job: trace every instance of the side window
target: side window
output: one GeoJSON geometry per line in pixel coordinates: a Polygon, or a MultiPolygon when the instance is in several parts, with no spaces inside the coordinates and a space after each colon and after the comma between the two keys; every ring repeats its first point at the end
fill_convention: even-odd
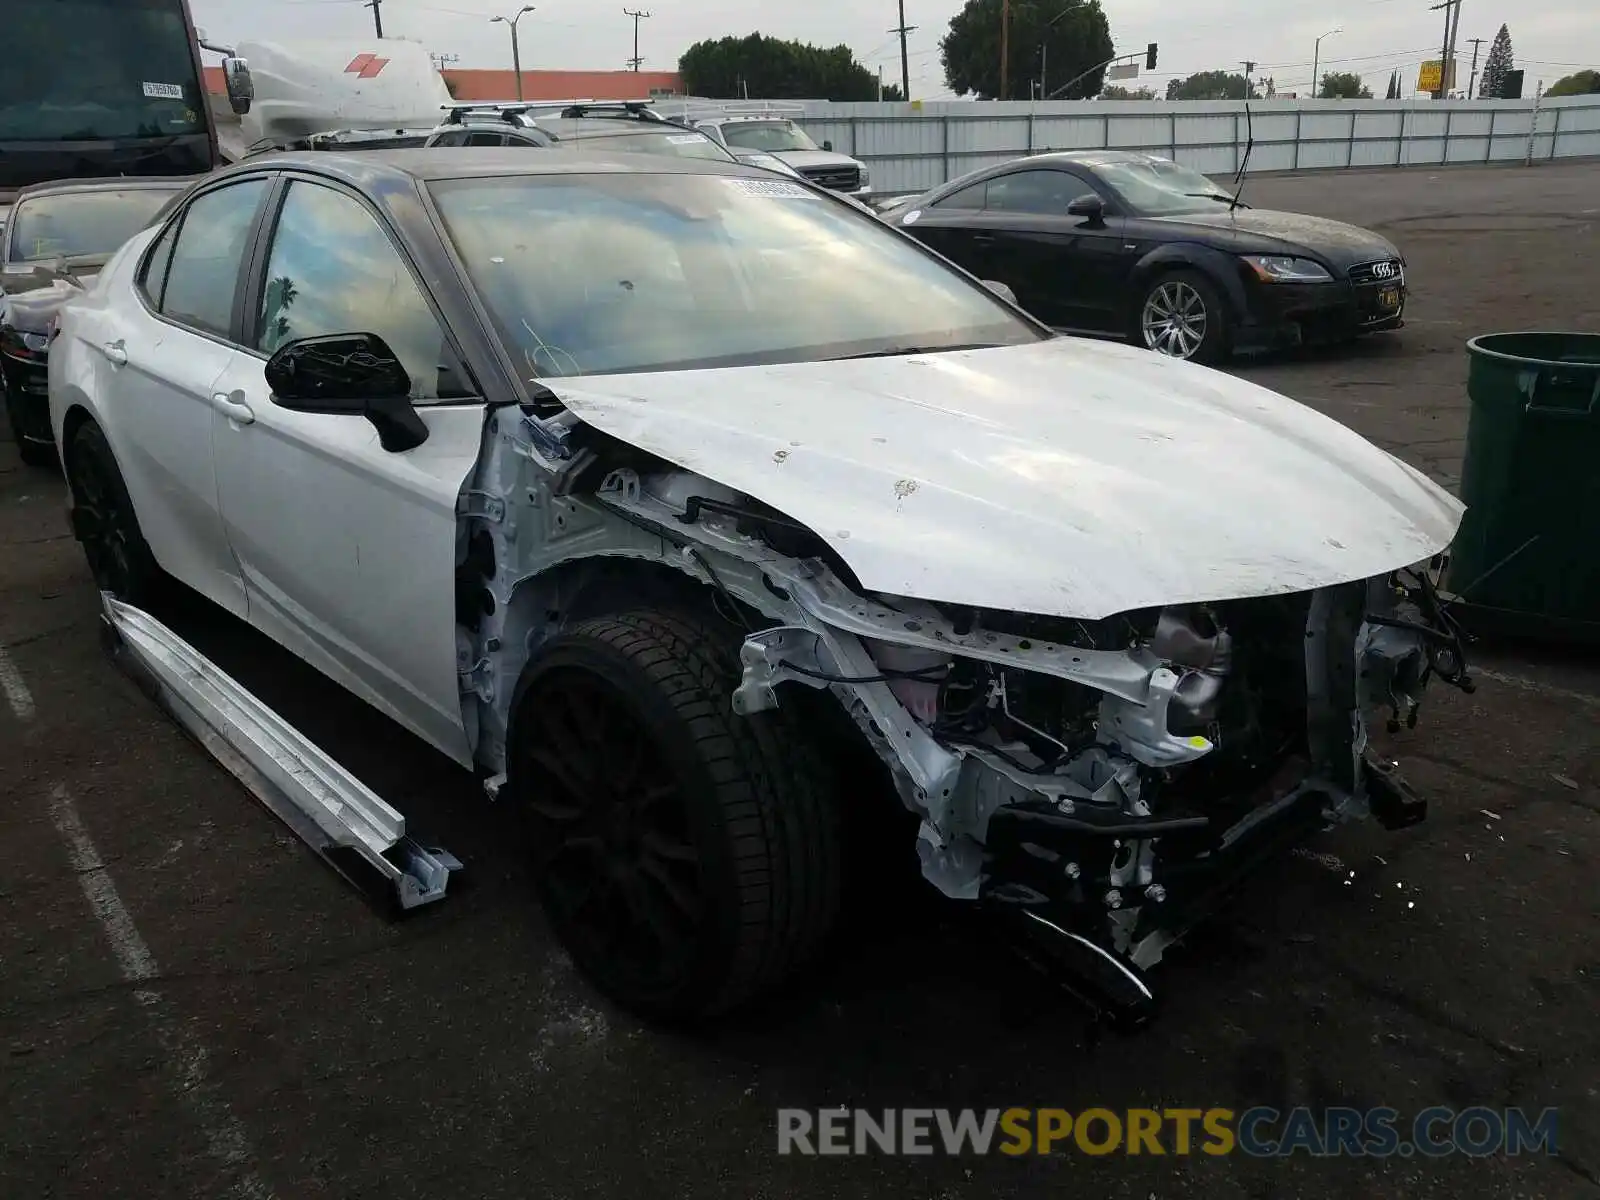
{"type": "Polygon", "coordinates": [[[268,181],[264,179],[254,179],[202,195],[189,206],[178,229],[161,296],[160,311],[172,319],[219,336],[228,336],[240,270],[253,222],[268,181]]]}
{"type": "Polygon", "coordinates": [[[290,341],[313,336],[362,332],[381,335],[411,374],[413,400],[470,397],[440,326],[410,270],[376,218],[355,199],[325,186],[298,181],[290,185],[274,230],[254,332],[253,346],[269,355],[290,341]]]}
{"type": "Polygon", "coordinates": [[[988,208],[994,211],[1056,216],[1064,215],[1068,205],[1079,196],[1093,190],[1073,175],[1062,171],[1037,169],[1020,171],[990,180],[988,208]]]}
{"type": "Polygon", "coordinates": [[[472,146],[505,146],[505,136],[501,133],[493,131],[473,131],[466,138],[465,145],[472,146]]]}
{"type": "Polygon", "coordinates": [[[464,144],[465,130],[448,130],[435,134],[429,144],[433,146],[459,146],[464,144]]]}
{"type": "Polygon", "coordinates": [[[980,182],[958,191],[935,203],[932,207],[939,209],[968,210],[974,211],[984,209],[986,189],[990,186],[987,182],[980,182]]]}
{"type": "Polygon", "coordinates": [[[139,281],[139,286],[149,303],[159,310],[180,221],[173,221],[157,242],[147,261],[139,281]]]}

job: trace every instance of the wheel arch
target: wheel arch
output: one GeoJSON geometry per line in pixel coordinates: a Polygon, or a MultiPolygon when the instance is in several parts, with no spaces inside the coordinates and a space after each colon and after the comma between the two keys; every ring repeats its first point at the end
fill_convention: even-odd
{"type": "Polygon", "coordinates": [[[1149,289],[1160,276],[1182,270],[1199,271],[1218,289],[1227,305],[1229,319],[1236,322],[1247,314],[1247,301],[1242,280],[1234,265],[1234,257],[1219,250],[1196,243],[1170,243],[1155,248],[1140,259],[1133,273],[1132,304],[1128,316],[1131,321],[1135,317],[1149,289]]]}

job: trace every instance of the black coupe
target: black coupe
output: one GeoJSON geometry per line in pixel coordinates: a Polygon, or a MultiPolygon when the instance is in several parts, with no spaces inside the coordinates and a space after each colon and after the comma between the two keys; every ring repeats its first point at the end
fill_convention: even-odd
{"type": "Polygon", "coordinates": [[[883,217],[980,278],[1008,284],[1022,307],[1059,330],[1123,337],[1170,356],[1213,363],[1233,352],[1337,340],[1401,327],[1406,296],[1405,261],[1390,241],[1358,227],[1310,216],[1251,208],[1198,172],[1164,158],[1141,153],[1101,150],[1039,154],[973,173],[889,209],[883,217]]]}

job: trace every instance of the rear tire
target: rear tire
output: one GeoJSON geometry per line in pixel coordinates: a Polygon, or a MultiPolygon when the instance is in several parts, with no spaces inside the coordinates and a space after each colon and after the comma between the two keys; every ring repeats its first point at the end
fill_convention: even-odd
{"type": "Polygon", "coordinates": [[[68,441],[65,466],[72,502],[73,534],[83,547],[96,587],[125,602],[142,608],[156,597],[165,579],[142,533],[130,496],[103,431],[91,420],[77,428],[68,441]]]}
{"type": "Polygon", "coordinates": [[[1229,356],[1231,335],[1227,310],[1220,292],[1208,277],[1195,270],[1176,270],[1160,275],[1149,282],[1133,315],[1132,336],[1136,344],[1152,351],[1183,360],[1206,364],[1218,363],[1229,356]]]}
{"type": "Polygon", "coordinates": [[[648,1019],[682,1023],[722,1014],[776,986],[818,954],[837,917],[841,887],[841,842],[837,804],[807,732],[784,710],[738,717],[730,704],[740,673],[730,638],[693,618],[650,611],[588,619],[554,638],[527,664],[514,697],[508,783],[527,825],[536,890],[559,941],[598,989],[618,1004],[648,1019]]]}

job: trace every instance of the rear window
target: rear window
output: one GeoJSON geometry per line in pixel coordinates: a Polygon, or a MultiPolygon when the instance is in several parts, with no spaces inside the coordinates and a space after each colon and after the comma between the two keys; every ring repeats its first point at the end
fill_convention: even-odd
{"type": "Polygon", "coordinates": [[[5,262],[26,262],[81,255],[109,255],[148,224],[179,189],[140,188],[136,189],[46,194],[21,201],[12,211],[5,262]]]}

